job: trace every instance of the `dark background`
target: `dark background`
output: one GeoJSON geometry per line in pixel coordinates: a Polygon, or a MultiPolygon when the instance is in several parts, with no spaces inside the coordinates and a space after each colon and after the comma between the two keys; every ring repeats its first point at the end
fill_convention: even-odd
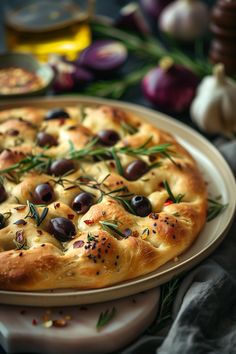
{"type": "MultiPolygon", "coordinates": [[[[114,19],[118,17],[120,9],[127,4],[132,2],[132,0],[96,0],[96,15],[103,15],[110,17],[114,19]]],[[[6,51],[6,45],[4,35],[4,11],[9,8],[13,8],[21,6],[29,0],[0,0],[0,52],[6,51]]],[[[137,85],[130,88],[121,99],[124,101],[127,101],[143,105],[151,108],[155,108],[143,97],[141,90],[140,85],[137,85]]],[[[118,78],[119,79],[129,73],[133,70],[136,70],[147,64],[141,60],[131,54],[130,53],[128,59],[125,64],[119,71],[114,78],[118,78]]],[[[173,117],[181,121],[199,131],[197,127],[193,124],[187,111],[182,114],[172,114],[173,117]]],[[[157,25],[151,18],[146,18],[153,32],[153,35],[162,40],[162,36],[160,34],[157,29],[157,25]]],[[[207,58],[208,47],[207,43],[209,43],[210,37],[210,32],[205,39],[205,54],[207,58]]],[[[191,46],[181,48],[191,56],[193,51],[193,46],[189,45],[191,46]]],[[[86,0],[73,0],[77,3],[82,6],[86,6],[86,0]]],[[[203,2],[207,3],[211,7],[217,1],[213,0],[208,0],[203,2]]],[[[217,137],[213,136],[209,136],[200,132],[203,135],[207,138],[212,141],[217,137]]],[[[141,0],[136,0],[137,4],[141,0]]],[[[36,2],[41,0],[32,0],[36,2]]],[[[56,2],[59,0],[51,0],[56,2]]]]}
{"type": "MultiPolygon", "coordinates": [[[[96,3],[96,13],[112,17],[116,16],[118,13],[120,8],[131,2],[131,0],[97,0],[96,3]]],[[[27,1],[23,0],[0,0],[0,50],[2,53],[5,49],[4,29],[3,22],[4,14],[4,10],[9,7],[21,6],[27,1]]],[[[85,0],[74,0],[75,2],[80,4],[84,4],[85,0]]],[[[56,1],[57,2],[61,0],[50,0],[52,1],[56,1]]],[[[37,1],[41,1],[39,0],[34,0],[37,1]]]]}

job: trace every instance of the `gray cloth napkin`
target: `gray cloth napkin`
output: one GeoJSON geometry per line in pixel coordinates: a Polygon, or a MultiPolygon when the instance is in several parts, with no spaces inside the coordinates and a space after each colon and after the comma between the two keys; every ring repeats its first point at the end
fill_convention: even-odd
{"type": "MultiPolygon", "coordinates": [[[[142,337],[127,349],[122,351],[122,354],[142,354],[146,353],[151,354],[184,354],[188,353],[193,354],[203,354],[207,353],[216,354],[227,354],[236,353],[236,220],[234,220],[229,232],[225,239],[212,256],[198,266],[187,275],[182,282],[176,297],[173,308],[173,321],[167,329],[165,335],[150,336],[146,335],[142,337]]],[[[228,162],[236,177],[236,140],[230,141],[218,140],[214,143],[228,162]]],[[[235,195],[236,199],[236,190],[231,190],[235,195]]]]}

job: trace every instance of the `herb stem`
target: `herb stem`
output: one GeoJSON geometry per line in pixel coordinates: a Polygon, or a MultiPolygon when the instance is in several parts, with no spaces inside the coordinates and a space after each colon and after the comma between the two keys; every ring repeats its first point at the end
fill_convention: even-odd
{"type": "Polygon", "coordinates": [[[165,48],[163,44],[157,39],[151,36],[147,36],[143,39],[135,35],[122,30],[111,26],[107,24],[101,23],[95,22],[97,23],[92,23],[92,27],[95,32],[103,36],[108,37],[114,38],[123,42],[129,50],[147,57],[150,62],[150,58],[151,59],[156,62],[160,60],[164,56],[168,56],[172,58],[176,64],[180,64],[188,68],[200,77],[210,74],[212,71],[212,67],[210,63],[206,60],[201,59],[199,58],[196,62],[196,58],[192,58],[186,54],[180,51],[175,47],[171,46],[172,50],[165,48]]]}
{"type": "Polygon", "coordinates": [[[156,321],[149,327],[148,332],[150,334],[154,334],[158,331],[162,329],[166,324],[167,320],[171,319],[172,315],[172,309],[174,301],[181,283],[183,276],[184,275],[177,277],[176,277],[168,282],[168,283],[162,285],[160,291],[161,291],[160,300],[160,305],[159,310],[156,321]]]}
{"type": "Polygon", "coordinates": [[[207,219],[208,222],[212,220],[218,216],[227,206],[227,204],[223,204],[214,200],[209,198],[208,201],[207,219]]]}
{"type": "Polygon", "coordinates": [[[103,80],[93,83],[92,83],[85,89],[84,93],[88,95],[95,95],[99,97],[109,97],[115,99],[117,99],[121,97],[129,87],[133,86],[140,82],[145,75],[153,66],[149,65],[147,65],[142,68],[138,68],[138,69],[133,71],[130,73],[124,78],[116,80],[112,80],[108,81],[103,80]]]}

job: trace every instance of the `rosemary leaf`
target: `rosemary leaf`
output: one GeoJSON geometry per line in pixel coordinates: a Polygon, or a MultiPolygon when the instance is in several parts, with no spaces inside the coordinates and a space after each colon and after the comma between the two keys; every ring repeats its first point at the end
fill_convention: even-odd
{"type": "Polygon", "coordinates": [[[125,208],[126,209],[131,213],[135,215],[136,215],[136,214],[129,201],[130,200],[126,200],[125,197],[126,196],[113,196],[112,198],[120,202],[125,208]]]}
{"type": "Polygon", "coordinates": [[[29,211],[25,218],[30,217],[35,219],[37,225],[38,227],[39,219],[40,219],[37,209],[34,204],[28,201],[27,202],[27,206],[28,204],[29,211]]]}
{"type": "Polygon", "coordinates": [[[118,229],[118,222],[114,220],[106,220],[104,221],[100,221],[101,226],[102,224],[102,229],[113,235],[113,236],[119,240],[127,237],[118,229]]]}
{"type": "Polygon", "coordinates": [[[172,309],[174,301],[181,283],[183,276],[183,275],[180,276],[173,279],[167,283],[162,285],[160,291],[161,291],[160,300],[160,305],[156,320],[149,328],[148,331],[149,334],[155,334],[165,326],[167,321],[172,318],[172,309]]]}
{"type": "Polygon", "coordinates": [[[180,203],[182,199],[184,196],[184,194],[179,194],[175,197],[172,192],[170,188],[169,184],[166,179],[165,181],[164,179],[163,183],[166,190],[169,196],[169,199],[173,201],[173,203],[180,203]]]}
{"type": "Polygon", "coordinates": [[[111,153],[114,159],[116,164],[116,168],[118,172],[122,177],[124,173],[124,172],[121,162],[115,150],[115,148],[112,148],[111,151],[111,153]]]}
{"type": "Polygon", "coordinates": [[[169,159],[176,167],[181,168],[179,166],[172,157],[168,151],[164,151],[163,153],[162,151],[162,155],[169,159]]]}
{"type": "Polygon", "coordinates": [[[148,141],[146,141],[145,144],[135,148],[136,147],[121,147],[116,149],[117,152],[134,156],[138,155],[143,156],[141,155],[146,156],[153,155],[159,153],[164,153],[169,150],[168,149],[168,147],[172,144],[167,143],[159,145],[156,145],[149,148],[146,147],[148,141]]]}
{"type": "Polygon", "coordinates": [[[208,222],[212,220],[218,216],[227,206],[227,204],[223,204],[212,199],[208,199],[208,205],[207,216],[207,220],[208,222]]]}
{"type": "Polygon", "coordinates": [[[73,157],[73,155],[75,151],[75,148],[73,142],[70,140],[68,141],[69,145],[69,153],[71,157],[72,159],[73,157]]]}
{"type": "Polygon", "coordinates": [[[18,174],[23,174],[26,172],[35,168],[37,168],[41,170],[46,170],[49,164],[50,164],[51,158],[48,156],[44,154],[40,153],[41,154],[31,155],[26,157],[17,163],[14,164],[4,169],[0,170],[0,174],[7,174],[12,171],[13,171],[18,174]]]}
{"type": "Polygon", "coordinates": [[[176,203],[180,203],[184,196],[184,194],[179,194],[175,197],[176,199],[176,203]]]}
{"type": "Polygon", "coordinates": [[[96,326],[97,330],[99,330],[110,322],[114,317],[116,313],[116,309],[114,306],[111,310],[107,309],[105,312],[101,312],[98,319],[96,326]]]}
{"type": "Polygon", "coordinates": [[[39,224],[36,226],[39,226],[43,221],[46,217],[48,213],[49,210],[48,207],[45,207],[43,210],[43,211],[39,219],[39,224]]]}
{"type": "Polygon", "coordinates": [[[41,216],[39,214],[37,208],[37,206],[43,206],[44,205],[36,205],[32,203],[29,201],[27,201],[27,203],[29,210],[28,214],[25,217],[25,218],[30,217],[34,219],[35,219],[36,225],[39,226],[43,221],[46,217],[48,212],[48,208],[46,206],[43,210],[41,216]]]}
{"type": "MultiPolygon", "coordinates": [[[[109,195],[110,196],[115,193],[124,192],[128,192],[128,188],[125,186],[118,188],[113,190],[106,193],[105,194],[105,195],[109,195]]],[[[134,194],[130,193],[131,194],[125,196],[130,196],[134,194]]]]}
{"type": "Polygon", "coordinates": [[[154,136],[150,136],[143,144],[139,146],[139,149],[143,149],[147,147],[150,142],[152,141],[153,137],[154,136]]]}
{"type": "Polygon", "coordinates": [[[168,194],[170,199],[171,199],[175,204],[176,200],[171,190],[168,182],[166,181],[168,180],[164,180],[163,183],[166,190],[168,194]]]}
{"type": "Polygon", "coordinates": [[[148,166],[148,170],[150,170],[154,168],[159,167],[162,165],[161,162],[154,162],[156,163],[151,164],[148,166]]]}

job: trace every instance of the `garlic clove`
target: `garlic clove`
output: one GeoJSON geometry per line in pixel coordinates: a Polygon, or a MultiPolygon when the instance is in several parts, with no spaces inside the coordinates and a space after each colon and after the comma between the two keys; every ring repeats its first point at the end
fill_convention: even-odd
{"type": "Polygon", "coordinates": [[[206,4],[201,1],[197,0],[176,0],[176,1],[167,6],[163,11],[160,16],[159,23],[159,27],[161,31],[170,35],[177,39],[185,41],[191,41],[196,39],[203,35],[206,31],[208,27],[209,17],[209,10],[206,4]]]}
{"type": "Polygon", "coordinates": [[[236,129],[236,83],[232,80],[225,76],[223,64],[219,64],[214,67],[212,76],[208,76],[203,79],[198,88],[196,96],[192,102],[190,109],[191,118],[196,125],[203,131],[210,134],[221,134],[232,138],[236,129]]]}
{"type": "Polygon", "coordinates": [[[232,88],[234,89],[229,90],[228,94],[222,97],[222,111],[223,113],[221,117],[222,121],[222,133],[227,136],[229,136],[234,132],[236,132],[236,124],[235,111],[232,110],[232,107],[235,106],[234,100],[235,102],[236,98],[236,87],[232,88]]]}

